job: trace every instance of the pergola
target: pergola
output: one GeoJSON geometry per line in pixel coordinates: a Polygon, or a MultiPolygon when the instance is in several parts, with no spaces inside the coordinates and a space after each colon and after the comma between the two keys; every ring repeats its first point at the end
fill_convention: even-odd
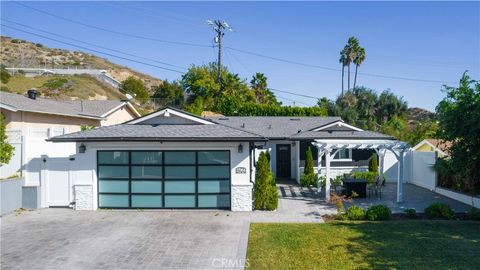
{"type": "Polygon", "coordinates": [[[405,151],[410,147],[407,143],[396,140],[380,139],[382,140],[364,139],[316,139],[312,144],[317,147],[318,151],[319,162],[321,161],[321,157],[325,154],[326,165],[325,163],[326,177],[326,200],[330,201],[330,183],[329,179],[331,178],[330,163],[339,150],[344,149],[374,149],[379,157],[379,165],[380,175],[383,176],[384,166],[384,158],[387,150],[392,152],[395,156],[399,163],[398,169],[397,188],[397,202],[399,203],[403,202],[403,185],[404,175],[403,171],[404,165],[404,157],[405,151]]]}

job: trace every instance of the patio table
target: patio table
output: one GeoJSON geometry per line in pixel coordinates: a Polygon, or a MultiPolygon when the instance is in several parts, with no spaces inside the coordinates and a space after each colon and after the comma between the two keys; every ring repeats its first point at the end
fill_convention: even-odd
{"type": "Polygon", "coordinates": [[[355,198],[366,198],[367,192],[367,180],[361,179],[344,179],[343,182],[345,189],[346,193],[345,195],[349,198],[352,194],[352,190],[353,191],[359,195],[355,198]]]}

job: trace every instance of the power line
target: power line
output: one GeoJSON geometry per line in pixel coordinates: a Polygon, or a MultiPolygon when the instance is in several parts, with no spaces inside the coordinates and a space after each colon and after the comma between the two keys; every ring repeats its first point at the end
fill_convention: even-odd
{"type": "Polygon", "coordinates": [[[65,39],[70,40],[84,44],[85,44],[99,48],[105,49],[111,51],[134,57],[141,59],[150,61],[169,66],[187,70],[188,68],[176,65],[171,64],[153,59],[133,54],[123,51],[106,47],[88,42],[87,42],[58,34],[40,29],[32,26],[27,25],[6,19],[2,18],[0,18],[3,22],[4,21],[18,25],[28,29],[37,31],[45,33],[65,39]]]}
{"type": "MultiPolygon", "coordinates": [[[[255,56],[286,63],[313,68],[321,69],[330,71],[341,72],[341,69],[328,67],[305,63],[276,57],[274,57],[262,54],[226,46],[225,49],[235,51],[246,54],[255,56]]],[[[402,77],[386,75],[376,74],[370,73],[358,72],[358,74],[365,76],[382,78],[402,80],[422,82],[441,83],[457,83],[455,82],[448,81],[428,80],[414,78],[402,77]]]]}
{"type": "Polygon", "coordinates": [[[321,99],[320,97],[316,97],[307,95],[300,94],[288,91],[276,89],[274,88],[267,88],[270,90],[276,92],[286,93],[289,94],[302,97],[309,98],[317,100],[321,99]]]}
{"type": "Polygon", "coordinates": [[[174,72],[182,74],[185,72],[177,70],[176,70],[159,66],[128,58],[120,56],[105,52],[100,51],[71,43],[52,38],[39,34],[23,30],[10,26],[4,25],[6,24],[1,24],[1,26],[5,27],[21,32],[29,34],[46,39],[71,46],[86,50],[113,57],[129,61],[145,65],[157,68],[174,72]]]}
{"type": "Polygon", "coordinates": [[[210,47],[210,46],[202,44],[186,42],[183,42],[167,40],[159,39],[151,37],[147,37],[128,33],[112,30],[88,24],[74,20],[41,10],[24,4],[16,1],[12,1],[13,3],[49,16],[69,22],[80,25],[90,28],[106,32],[130,37],[140,39],[158,42],[170,44],[189,46],[200,47],[210,47]]]}

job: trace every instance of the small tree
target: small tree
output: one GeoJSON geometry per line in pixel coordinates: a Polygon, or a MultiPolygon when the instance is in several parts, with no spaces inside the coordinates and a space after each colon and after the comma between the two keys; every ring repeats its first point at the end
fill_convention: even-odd
{"type": "Polygon", "coordinates": [[[5,67],[4,65],[0,65],[0,79],[1,83],[6,84],[8,83],[11,77],[10,73],[8,71],[5,67]]]}
{"type": "Polygon", "coordinates": [[[120,87],[119,87],[122,92],[135,95],[135,98],[140,101],[144,101],[148,100],[149,96],[149,95],[142,81],[131,76],[125,80],[121,83],[120,87]]]}
{"type": "Polygon", "coordinates": [[[4,117],[3,113],[0,113],[0,164],[8,164],[13,154],[13,152],[15,148],[11,145],[8,143],[6,133],[6,127],[4,121],[4,117]]]}
{"type": "Polygon", "coordinates": [[[316,184],[318,177],[316,173],[315,175],[314,169],[313,158],[313,154],[310,146],[307,150],[306,153],[306,157],[304,171],[302,176],[301,177],[300,181],[302,186],[307,187],[311,185],[316,185],[317,183],[316,184]]]}
{"type": "Polygon", "coordinates": [[[375,153],[373,153],[369,161],[368,166],[369,172],[379,173],[378,172],[378,161],[377,154],[375,153]]]}
{"type": "Polygon", "coordinates": [[[273,175],[270,169],[270,165],[266,154],[263,151],[259,156],[257,164],[254,191],[254,208],[258,210],[273,210],[277,209],[278,205],[278,194],[273,175]]]}

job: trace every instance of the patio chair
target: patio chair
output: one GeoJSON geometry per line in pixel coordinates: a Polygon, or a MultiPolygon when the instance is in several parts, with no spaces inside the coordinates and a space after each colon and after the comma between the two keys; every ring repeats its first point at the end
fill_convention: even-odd
{"type": "Polygon", "coordinates": [[[375,183],[368,186],[368,197],[371,198],[372,193],[374,193],[376,198],[380,198],[381,199],[382,192],[386,182],[385,178],[381,181],[379,176],[377,176],[376,179],[375,183]]]}

